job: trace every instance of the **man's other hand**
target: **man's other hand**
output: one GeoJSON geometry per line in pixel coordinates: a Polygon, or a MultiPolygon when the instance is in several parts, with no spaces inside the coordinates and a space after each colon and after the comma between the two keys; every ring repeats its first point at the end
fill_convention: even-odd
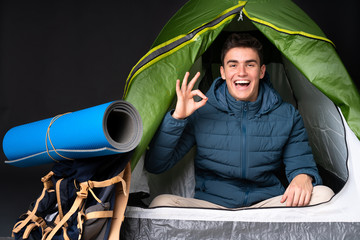
{"type": "Polygon", "coordinates": [[[286,190],[281,199],[281,203],[284,203],[286,200],[286,206],[307,206],[310,202],[312,192],[313,188],[312,181],[312,177],[306,174],[299,174],[293,179],[286,190]]]}

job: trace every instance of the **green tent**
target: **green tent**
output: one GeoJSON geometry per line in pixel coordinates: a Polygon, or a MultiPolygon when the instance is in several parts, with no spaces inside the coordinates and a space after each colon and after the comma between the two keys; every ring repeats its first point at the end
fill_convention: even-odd
{"type": "MultiPolygon", "coordinates": [[[[286,0],[259,1],[255,0],[248,1],[224,0],[226,1],[209,0],[205,1],[197,0],[189,2],[178,11],[163,29],[155,41],[150,51],[134,66],[127,80],[124,95],[124,99],[132,103],[138,110],[143,119],[144,129],[144,135],[134,158],[138,159],[145,150],[162,119],[172,102],[175,95],[175,79],[182,79],[185,72],[189,70],[196,61],[210,46],[224,29],[230,25],[240,25],[239,31],[257,28],[281,53],[289,61],[315,86],[340,108],[351,129],[360,139],[360,96],[348,73],[338,56],[334,45],[321,30],[303,11],[290,1],[286,0]]],[[[135,159],[133,165],[137,164],[135,159]]]]}
{"type": "MultiPolygon", "coordinates": [[[[229,211],[214,211],[210,213],[203,209],[151,209],[132,207],[128,208],[124,227],[126,235],[133,239],[151,235],[160,238],[183,237],[184,232],[188,233],[187,237],[195,239],[220,238],[229,238],[237,234],[252,237],[254,233],[271,235],[271,228],[288,237],[296,231],[309,239],[321,236],[329,239],[336,235],[350,237],[360,233],[360,217],[355,213],[360,211],[356,203],[360,198],[358,178],[360,166],[356,160],[360,155],[360,95],[336,52],[336,48],[317,25],[302,10],[289,0],[251,0],[247,1],[225,0],[189,0],[170,20],[161,31],[148,53],[134,66],[127,79],[123,98],[131,103],[138,109],[143,121],[143,137],[133,156],[132,166],[135,171],[143,156],[164,115],[172,106],[176,97],[175,90],[176,79],[183,79],[186,70],[193,74],[200,70],[202,78],[198,87],[204,92],[219,73],[220,60],[219,55],[222,43],[230,32],[249,32],[257,37],[264,43],[265,61],[271,82],[283,98],[299,109],[308,132],[311,146],[325,185],[329,186],[337,193],[329,203],[313,207],[296,209],[268,209],[265,216],[263,210],[243,211],[239,214],[229,211]],[[188,225],[181,222],[187,220],[188,225]]],[[[156,182],[165,187],[173,182],[174,177],[192,164],[179,163],[171,173],[156,182]]],[[[191,197],[191,193],[180,191],[176,193],[168,192],[191,197]]],[[[136,183],[142,182],[140,173],[139,178],[135,177],[132,181],[136,183]]],[[[156,196],[157,191],[150,187],[150,195],[156,196]]],[[[190,185],[188,181],[178,186],[190,185]]]]}

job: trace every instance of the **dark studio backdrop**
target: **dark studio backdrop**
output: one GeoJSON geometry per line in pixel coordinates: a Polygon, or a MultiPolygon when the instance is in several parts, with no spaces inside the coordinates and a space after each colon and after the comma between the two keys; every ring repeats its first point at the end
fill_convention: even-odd
{"type": "MultiPolygon", "coordinates": [[[[121,99],[126,78],[131,69],[148,50],[163,26],[186,1],[182,0],[124,1],[81,2],[41,1],[1,1],[0,40],[0,144],[0,237],[10,236],[12,227],[17,217],[28,209],[29,203],[38,197],[42,188],[40,178],[49,171],[51,165],[26,168],[17,168],[4,164],[5,158],[2,149],[2,140],[6,132],[13,127],[51,117],[63,113],[87,108],[114,100],[121,99]]],[[[360,52],[357,38],[359,34],[360,10],[356,1],[340,4],[336,1],[325,1],[295,0],[297,4],[315,20],[325,33],[335,43],[338,52],[354,81],[358,82],[360,78],[356,60],[360,52]]]]}

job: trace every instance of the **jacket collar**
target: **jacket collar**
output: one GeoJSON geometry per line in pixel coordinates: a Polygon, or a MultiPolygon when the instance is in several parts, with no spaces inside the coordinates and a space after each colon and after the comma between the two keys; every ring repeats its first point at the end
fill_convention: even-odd
{"type": "Polygon", "coordinates": [[[281,104],[282,100],[279,94],[273,89],[269,80],[268,74],[266,74],[264,78],[260,81],[259,92],[257,100],[253,102],[241,101],[236,101],[230,94],[227,88],[226,82],[220,78],[215,79],[212,85],[206,95],[209,99],[207,104],[210,104],[219,110],[225,112],[236,115],[237,117],[242,116],[243,111],[246,110],[248,117],[258,117],[271,111],[276,108],[281,104]]]}

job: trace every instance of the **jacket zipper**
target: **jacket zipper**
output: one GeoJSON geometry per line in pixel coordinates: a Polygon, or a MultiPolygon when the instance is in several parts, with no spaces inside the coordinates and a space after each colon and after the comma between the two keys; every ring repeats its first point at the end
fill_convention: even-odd
{"type": "MultiPolygon", "coordinates": [[[[242,158],[241,164],[242,167],[241,172],[241,177],[244,178],[246,177],[247,158],[246,149],[247,145],[246,138],[246,134],[247,116],[247,112],[248,108],[247,104],[245,104],[243,110],[243,114],[241,127],[242,139],[242,155],[241,160],[242,158]]],[[[243,206],[246,206],[248,198],[248,187],[245,192],[244,201],[243,206]]]]}

